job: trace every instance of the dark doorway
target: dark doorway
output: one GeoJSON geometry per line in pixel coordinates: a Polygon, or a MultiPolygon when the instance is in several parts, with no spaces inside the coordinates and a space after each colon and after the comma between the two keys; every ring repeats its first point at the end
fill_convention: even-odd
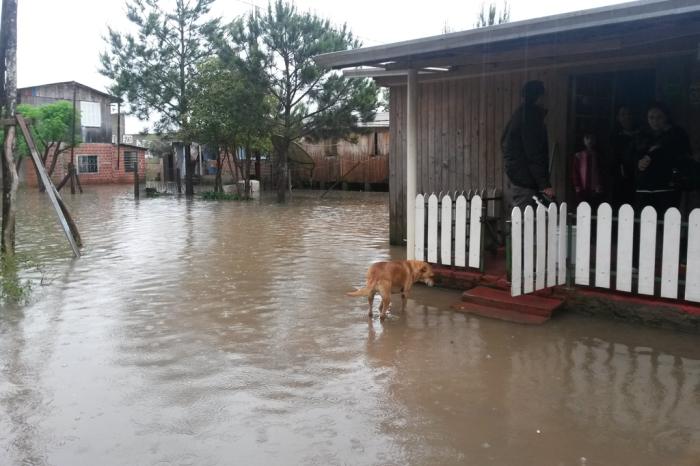
{"type": "MultiPolygon", "coordinates": [[[[630,109],[637,126],[641,128],[646,124],[646,109],[655,97],[655,71],[651,69],[642,69],[611,72],[583,74],[572,77],[570,85],[570,109],[567,153],[569,157],[583,148],[583,135],[590,132],[597,137],[599,151],[604,162],[610,153],[610,138],[615,125],[617,110],[623,105],[630,109]]],[[[609,172],[615,168],[604,164],[603,169],[609,172]]],[[[567,197],[572,201],[572,193],[569,192],[567,197]]]]}

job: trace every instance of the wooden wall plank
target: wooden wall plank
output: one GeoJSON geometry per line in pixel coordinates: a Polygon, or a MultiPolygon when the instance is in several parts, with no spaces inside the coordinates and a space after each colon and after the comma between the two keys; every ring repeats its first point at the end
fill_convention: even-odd
{"type": "Polygon", "coordinates": [[[588,203],[584,202],[577,206],[576,236],[575,284],[586,286],[590,285],[590,255],[591,257],[590,244],[591,212],[591,208],[588,203]]]}
{"type": "Polygon", "coordinates": [[[632,292],[633,246],[634,230],[635,226],[634,215],[634,210],[630,205],[626,204],[621,206],[618,212],[617,254],[616,269],[616,289],[620,291],[632,292]]]}
{"type": "Polygon", "coordinates": [[[610,272],[612,244],[612,208],[608,203],[603,203],[598,206],[597,215],[596,249],[595,250],[596,254],[595,271],[595,287],[610,288],[610,272]]]}

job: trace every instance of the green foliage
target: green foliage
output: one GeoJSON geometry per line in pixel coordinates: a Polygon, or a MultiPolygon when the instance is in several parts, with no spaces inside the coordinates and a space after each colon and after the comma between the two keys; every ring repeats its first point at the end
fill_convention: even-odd
{"type": "MultiPolygon", "coordinates": [[[[45,156],[51,149],[55,150],[59,145],[58,154],[69,149],[72,143],[71,131],[73,120],[73,110],[72,103],[65,101],[59,101],[54,103],[37,106],[25,104],[19,104],[16,111],[30,121],[30,130],[40,155],[45,156]]],[[[21,131],[17,131],[17,153],[19,157],[30,156],[29,149],[21,131]]],[[[75,142],[77,146],[81,141],[79,129],[80,125],[79,113],[76,111],[76,127],[75,142]]],[[[4,141],[4,133],[0,139],[4,141]]]]}
{"type": "Polygon", "coordinates": [[[376,110],[377,90],[372,80],[344,78],[341,73],[319,66],[314,59],[317,55],[360,47],[359,43],[345,25],[339,28],[311,13],[300,13],[294,4],[279,0],[269,4],[266,13],[254,12],[247,17],[236,20],[228,28],[229,44],[221,49],[222,56],[238,56],[262,70],[273,107],[273,132],[290,141],[312,134],[325,137],[341,136],[350,132],[359,119],[370,119],[376,110]]]}
{"type": "Polygon", "coordinates": [[[226,62],[214,57],[200,66],[197,83],[191,103],[192,109],[189,130],[189,137],[200,142],[206,143],[214,147],[225,148],[232,152],[238,147],[263,151],[269,148],[270,117],[271,107],[264,80],[260,78],[259,71],[240,60],[230,60],[226,62]]]}
{"type": "Polygon", "coordinates": [[[27,280],[22,280],[19,276],[20,269],[22,265],[26,266],[30,263],[25,259],[18,258],[17,256],[3,256],[0,260],[0,305],[21,305],[27,302],[31,293],[32,287],[31,281],[27,280]]]}
{"type": "Polygon", "coordinates": [[[486,3],[482,3],[477,22],[474,27],[479,28],[506,23],[510,21],[510,6],[507,0],[504,0],[503,6],[499,14],[495,3],[490,3],[487,8],[486,3]]]}
{"type": "Polygon", "coordinates": [[[211,40],[215,40],[219,32],[219,19],[207,19],[213,0],[173,0],[173,9],[166,11],[160,7],[163,2],[157,0],[128,0],[127,4],[127,18],[137,30],[136,34],[122,34],[109,28],[107,41],[109,50],[101,54],[101,73],[114,81],[111,91],[116,95],[125,96],[131,107],[131,111],[140,119],[147,120],[154,111],[160,116],[155,128],[160,131],[179,130],[186,129],[191,108],[190,103],[201,64],[212,55],[211,40]]]}
{"type": "Polygon", "coordinates": [[[200,193],[203,200],[222,200],[233,201],[244,200],[242,197],[235,193],[227,193],[221,192],[208,191],[200,193]]]}

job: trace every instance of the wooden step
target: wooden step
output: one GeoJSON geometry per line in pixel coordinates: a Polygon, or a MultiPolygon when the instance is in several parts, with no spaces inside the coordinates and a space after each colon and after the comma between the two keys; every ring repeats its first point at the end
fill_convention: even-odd
{"type": "Polygon", "coordinates": [[[461,302],[451,305],[455,311],[460,312],[516,323],[537,325],[542,324],[549,320],[550,316],[524,313],[523,312],[507,310],[495,307],[478,305],[473,303],[461,302]]]}
{"type": "Polygon", "coordinates": [[[525,323],[541,323],[549,319],[554,311],[564,303],[563,299],[556,297],[546,297],[535,295],[528,295],[512,297],[510,291],[480,286],[462,293],[462,302],[454,306],[457,310],[510,321],[525,323]]]}

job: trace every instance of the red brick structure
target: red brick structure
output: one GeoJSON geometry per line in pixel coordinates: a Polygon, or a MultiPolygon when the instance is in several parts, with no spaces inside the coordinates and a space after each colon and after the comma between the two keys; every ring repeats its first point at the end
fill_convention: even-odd
{"type": "MultiPolygon", "coordinates": [[[[145,148],[131,145],[120,145],[119,165],[117,168],[117,145],[109,143],[84,143],[74,149],[75,165],[78,171],[81,184],[125,184],[133,182],[133,161],[138,159],[138,171],[140,180],[145,180],[145,148]]],[[[65,177],[70,159],[70,150],[60,155],[52,178],[56,185],[65,177]]],[[[27,186],[37,186],[36,174],[31,160],[24,160],[23,167],[24,181],[27,186]]],[[[51,157],[46,165],[50,167],[51,157]]]]}

